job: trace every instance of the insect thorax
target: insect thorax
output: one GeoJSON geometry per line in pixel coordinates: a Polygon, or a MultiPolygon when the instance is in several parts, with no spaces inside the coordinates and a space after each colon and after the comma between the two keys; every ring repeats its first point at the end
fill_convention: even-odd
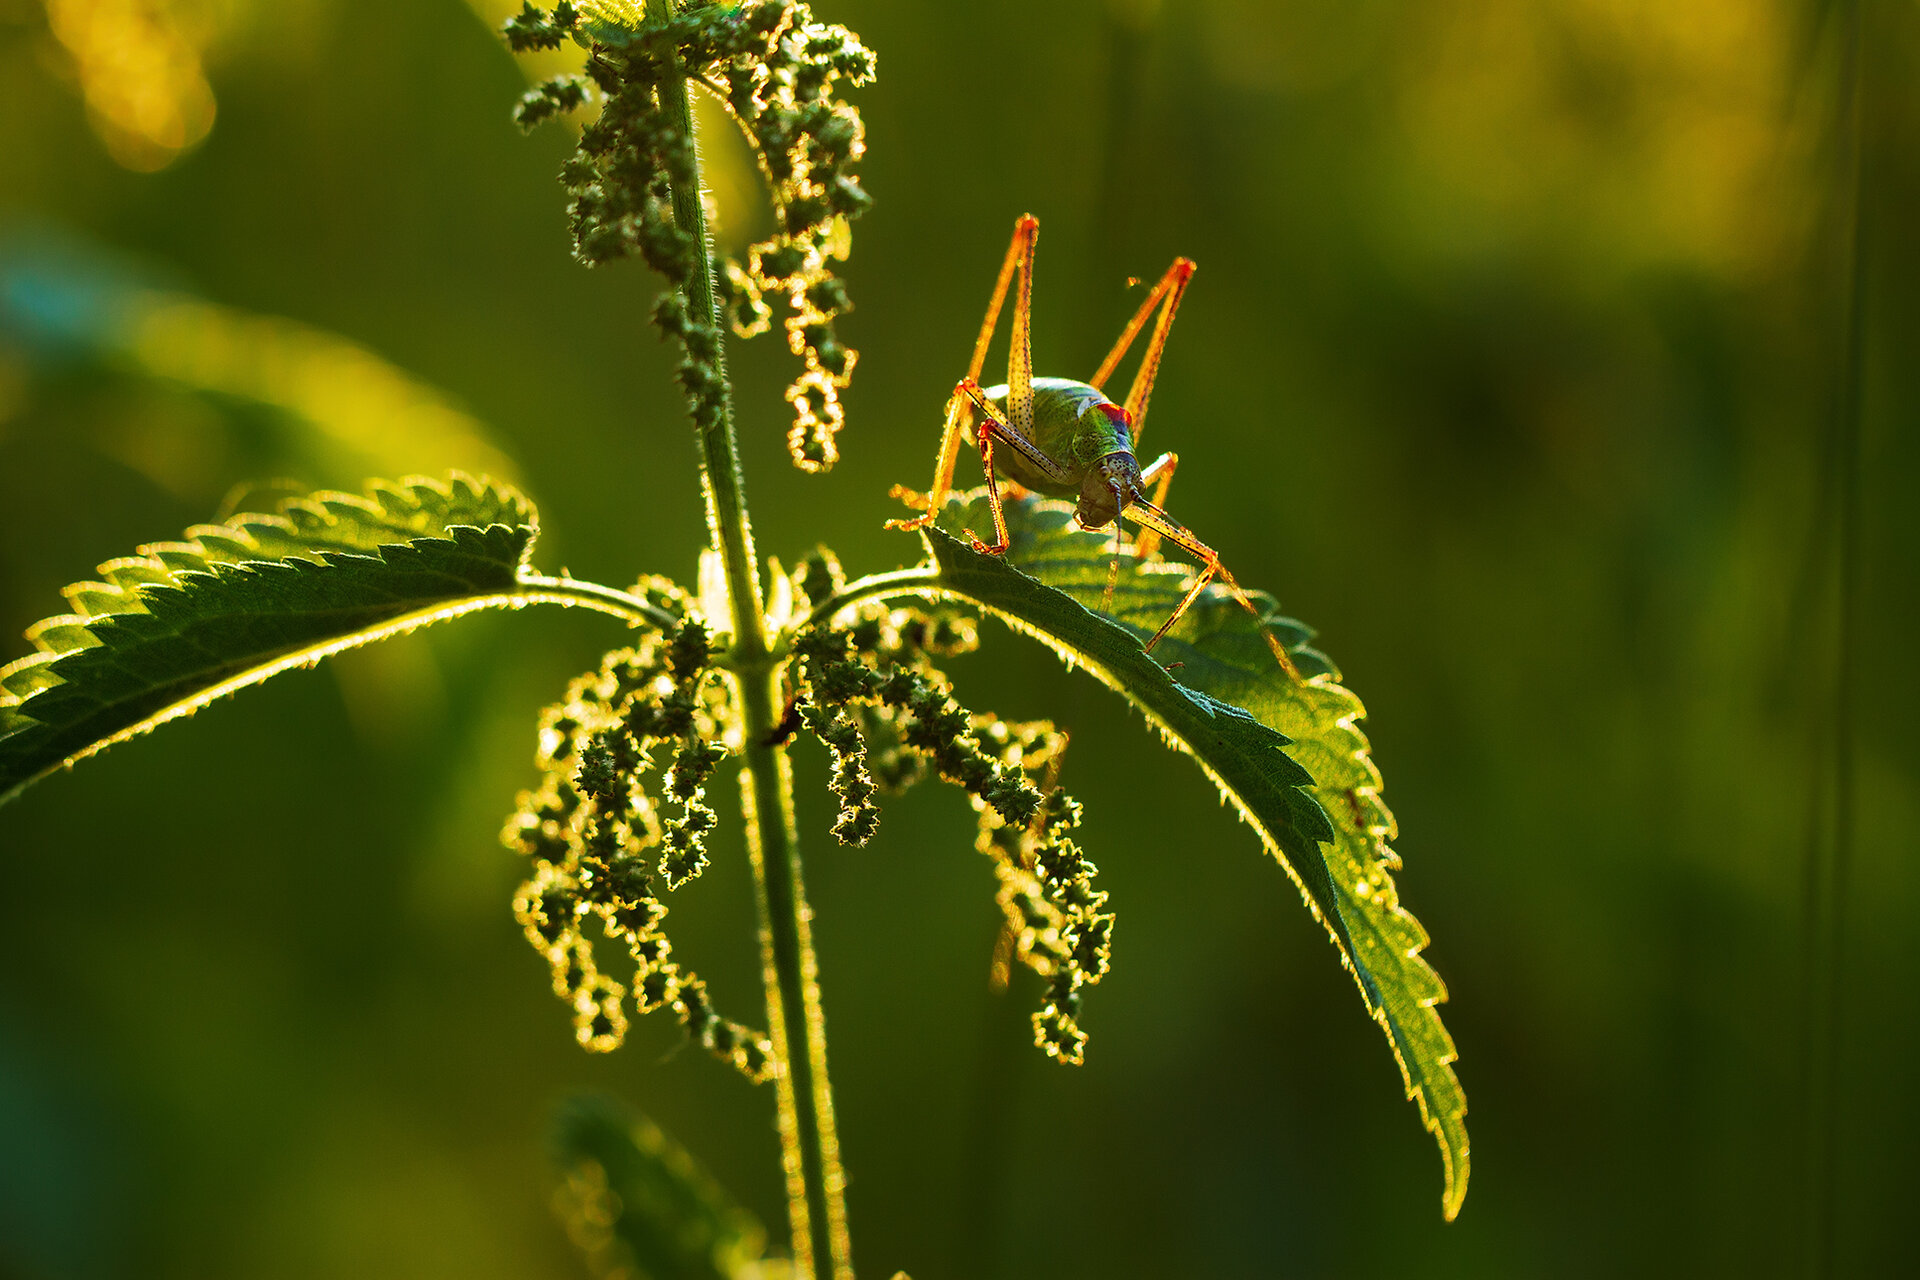
{"type": "MultiPolygon", "coordinates": [[[[1051,497],[1072,498],[1081,494],[1083,483],[1100,459],[1116,452],[1131,452],[1130,436],[1119,408],[1100,391],[1081,381],[1047,377],[1034,379],[1034,419],[1030,442],[1068,474],[1064,481],[1040,472],[1016,449],[1004,446],[995,450],[995,467],[1000,473],[1031,490],[1051,497]]],[[[1008,386],[1002,385],[986,389],[984,395],[1005,419],[1008,386]]]]}

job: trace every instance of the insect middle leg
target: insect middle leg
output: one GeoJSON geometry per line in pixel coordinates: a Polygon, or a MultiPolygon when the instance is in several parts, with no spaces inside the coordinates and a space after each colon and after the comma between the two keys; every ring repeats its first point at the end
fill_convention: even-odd
{"type": "Polygon", "coordinates": [[[1003,554],[1010,545],[999,481],[994,465],[994,454],[997,446],[1003,444],[1019,453],[1027,464],[1057,482],[1066,483],[1070,478],[1068,471],[1047,455],[1016,427],[1000,419],[978,386],[966,379],[956,390],[956,397],[965,397],[978,417],[975,433],[978,443],[996,534],[996,542],[990,546],[968,531],[976,550],[995,555],[1003,554]]]}

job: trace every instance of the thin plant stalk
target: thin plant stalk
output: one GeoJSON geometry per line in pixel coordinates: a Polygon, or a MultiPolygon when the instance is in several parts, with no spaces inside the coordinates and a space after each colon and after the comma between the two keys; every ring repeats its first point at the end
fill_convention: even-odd
{"type": "MultiPolygon", "coordinates": [[[[711,426],[697,432],[711,538],[722,560],[734,643],[728,658],[744,728],[742,799],[755,882],[770,1037],[780,1066],[776,1081],[781,1144],[796,1268],[808,1280],[852,1280],[844,1187],[827,1066],[825,1030],[795,827],[792,771],[785,747],[773,741],[782,708],[776,656],[769,643],[733,422],[731,388],[722,350],[714,362],[723,387],[720,411],[711,426]]],[[[696,152],[692,184],[673,190],[674,217],[696,242],[695,263],[686,287],[689,319],[723,333],[715,300],[712,261],[696,152]]],[[[684,136],[694,137],[688,82],[677,75],[663,92],[684,136]]]]}

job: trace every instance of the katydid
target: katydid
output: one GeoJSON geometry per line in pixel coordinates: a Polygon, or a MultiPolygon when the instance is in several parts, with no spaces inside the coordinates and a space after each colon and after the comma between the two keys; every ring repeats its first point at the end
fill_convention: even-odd
{"type": "MultiPolygon", "coordinates": [[[[1183,599],[1144,646],[1150,652],[1217,576],[1258,621],[1262,615],[1213,550],[1167,512],[1163,505],[1179,459],[1165,452],[1143,469],[1135,455],[1154,381],[1176,311],[1196,264],[1178,257],[1142,303],[1089,382],[1033,376],[1031,352],[1031,285],[1039,221],[1029,214],[1018,220],[965,376],[951,393],[931,491],[923,496],[899,486],[893,492],[923,514],[889,522],[889,527],[913,529],[929,524],[948,498],[962,439],[975,444],[980,452],[996,532],[992,545],[967,530],[976,551],[1003,555],[1009,545],[999,478],[1049,497],[1077,499],[1075,519],[1086,530],[1115,526],[1116,576],[1121,516],[1142,527],[1133,552],[1139,560],[1151,558],[1163,538],[1197,559],[1201,569],[1183,599]],[[979,386],[989,343],[1017,271],[1007,383],[990,389],[979,386]],[[1116,404],[1100,390],[1150,319],[1155,321],[1145,354],[1123,404],[1116,404]]],[[[1284,648],[1264,625],[1260,628],[1280,665],[1292,678],[1300,678],[1284,648]]]]}

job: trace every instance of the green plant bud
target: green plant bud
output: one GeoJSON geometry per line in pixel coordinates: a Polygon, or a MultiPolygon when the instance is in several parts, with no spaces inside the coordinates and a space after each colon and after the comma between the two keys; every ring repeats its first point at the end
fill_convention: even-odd
{"type": "Polygon", "coordinates": [[[551,958],[553,986],[556,995],[574,1004],[581,993],[588,990],[596,973],[589,944],[577,932],[569,931],[561,940],[551,958]]]}
{"type": "Polygon", "coordinates": [[[609,746],[606,735],[597,735],[582,753],[576,784],[582,793],[601,804],[610,804],[623,784],[623,780],[616,766],[614,754],[609,746]]]}
{"type": "Polygon", "coordinates": [[[743,1039],[737,1052],[738,1067],[747,1078],[756,1083],[762,1083],[772,1078],[775,1062],[770,1041],[758,1036],[749,1036],[743,1039]]]}
{"type": "Polygon", "coordinates": [[[685,682],[692,679],[705,669],[710,659],[710,643],[708,629],[699,621],[688,619],[672,639],[668,653],[669,666],[676,682],[685,682]]]}
{"type": "Polygon", "coordinates": [[[1051,1004],[1033,1016],[1037,1044],[1048,1056],[1065,1063],[1079,1066],[1084,1060],[1084,1049],[1087,1037],[1078,1027],[1074,1019],[1055,1005],[1051,1004]]]}
{"type": "Polygon", "coordinates": [[[1112,931],[1115,917],[1110,914],[1090,916],[1072,932],[1073,961],[1085,975],[1087,983],[1095,983],[1108,972],[1110,965],[1112,931]]]}
{"type": "Polygon", "coordinates": [[[758,255],[759,270],[770,282],[777,283],[787,280],[797,274],[805,264],[807,256],[806,251],[790,243],[766,250],[758,255]]]}
{"type": "Polygon", "coordinates": [[[668,1007],[676,998],[677,986],[672,974],[663,969],[654,969],[645,973],[636,986],[635,993],[636,1008],[643,1012],[649,1012],[668,1007]]]}
{"type": "MultiPolygon", "coordinates": [[[[831,551],[823,546],[818,546],[800,559],[792,572],[791,579],[796,592],[812,607],[817,607],[846,586],[846,577],[840,563],[831,551]]],[[[823,631],[813,631],[809,635],[825,635],[823,631]]]]}
{"type": "Polygon", "coordinates": [[[676,291],[660,294],[654,304],[652,314],[653,321],[667,335],[684,338],[687,331],[688,319],[684,301],[676,291]]]}
{"type": "Polygon", "coordinates": [[[858,182],[848,177],[836,175],[826,185],[827,201],[834,212],[850,218],[861,216],[872,204],[872,198],[858,182]]]}
{"type": "Polygon", "coordinates": [[[576,1036],[581,1046],[593,1052],[609,1052],[623,1043],[628,1026],[623,1006],[625,991],[621,985],[605,975],[596,974],[583,984],[574,998],[576,1036]]]}
{"type": "Polygon", "coordinates": [[[547,13],[529,2],[524,4],[521,12],[506,21],[502,29],[511,49],[518,53],[558,49],[565,35],[559,25],[550,19],[547,13]]]}
{"type": "Polygon", "coordinates": [[[832,210],[827,200],[821,196],[804,195],[791,198],[780,210],[781,223],[789,235],[797,236],[802,235],[826,220],[832,210]]]}
{"type": "Polygon", "coordinates": [[[834,277],[826,277],[809,285],[805,292],[808,303],[823,313],[833,313],[844,312],[852,307],[842,282],[834,277]]]}

